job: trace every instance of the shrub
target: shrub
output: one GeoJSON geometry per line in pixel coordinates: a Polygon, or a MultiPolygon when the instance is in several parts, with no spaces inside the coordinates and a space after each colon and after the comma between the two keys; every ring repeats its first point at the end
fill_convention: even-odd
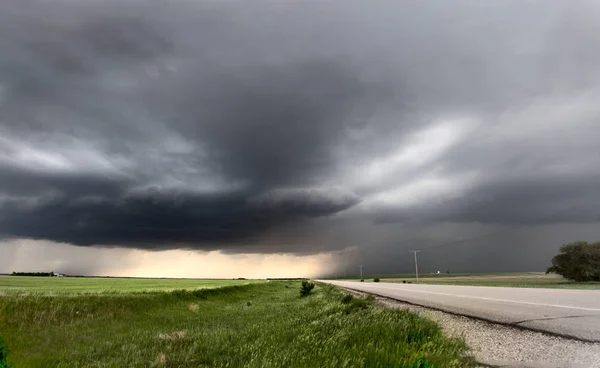
{"type": "Polygon", "coordinates": [[[560,248],[560,253],[552,258],[552,266],[547,269],[546,273],[554,273],[562,276],[567,279],[578,282],[593,281],[600,281],[600,242],[590,243],[582,241],[562,245],[560,248]]]}
{"type": "Polygon", "coordinates": [[[380,282],[380,279],[378,278],[374,278],[374,282],[380,282]]]}
{"type": "Polygon", "coordinates": [[[4,341],[2,337],[0,335],[0,368],[9,368],[9,366],[6,355],[7,355],[7,350],[4,344],[4,341]]]}
{"type": "Polygon", "coordinates": [[[402,280],[402,284],[403,282],[405,285],[406,281],[407,280],[402,280]]]}
{"type": "Polygon", "coordinates": [[[361,279],[360,282],[364,282],[364,279],[361,279]]]}
{"type": "Polygon", "coordinates": [[[342,299],[343,300],[341,300],[343,304],[347,304],[350,303],[353,299],[354,298],[353,295],[350,294],[346,294],[342,299]]]}
{"type": "Polygon", "coordinates": [[[300,294],[302,297],[305,296],[309,295],[312,291],[312,290],[315,286],[315,284],[308,281],[304,280],[301,285],[300,294]]]}
{"type": "Polygon", "coordinates": [[[344,299],[347,299],[346,305],[344,309],[345,314],[350,314],[357,311],[366,309],[372,304],[375,299],[372,295],[370,295],[364,298],[356,298],[351,295],[347,295],[351,298],[344,297],[344,299]]]}

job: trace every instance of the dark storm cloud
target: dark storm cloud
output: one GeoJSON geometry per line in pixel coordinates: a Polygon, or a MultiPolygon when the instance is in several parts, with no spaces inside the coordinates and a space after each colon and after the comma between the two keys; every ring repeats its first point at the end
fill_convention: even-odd
{"type": "Polygon", "coordinates": [[[329,215],[348,208],[358,201],[353,192],[317,187],[319,175],[325,175],[332,164],[329,150],[332,140],[341,139],[345,128],[363,124],[370,92],[349,66],[326,56],[313,55],[270,65],[256,56],[227,66],[228,57],[217,54],[244,44],[223,33],[227,19],[211,20],[198,11],[199,25],[186,24],[185,10],[197,11],[185,5],[169,9],[151,2],[141,9],[115,3],[78,5],[56,2],[57,7],[2,5],[18,19],[4,23],[7,54],[2,63],[5,94],[1,116],[6,128],[6,159],[1,182],[4,193],[2,231],[11,235],[48,239],[83,245],[125,245],[156,248],[176,244],[201,244],[205,248],[214,248],[231,241],[247,241],[274,226],[301,219],[329,215]],[[98,167],[83,160],[73,166],[72,155],[89,148],[98,167]],[[61,143],[84,142],[71,152],[59,152],[61,143]],[[187,48],[183,33],[197,32],[191,48],[187,48]],[[203,184],[211,175],[219,178],[206,193],[203,184]],[[184,25],[180,28],[161,13],[164,9],[184,25]],[[36,153],[30,142],[39,140],[44,150],[36,153]],[[115,160],[126,161],[125,169],[115,167],[115,160]],[[236,181],[242,183],[231,190],[225,187],[236,181]],[[49,151],[58,157],[39,157],[49,151]],[[40,8],[51,12],[43,17],[40,8]],[[282,188],[291,184],[302,188],[282,188]]]}
{"type": "Polygon", "coordinates": [[[546,179],[541,178],[534,180],[524,178],[519,181],[508,181],[498,178],[494,182],[481,183],[461,196],[445,196],[433,197],[415,205],[400,209],[382,210],[375,216],[378,223],[395,222],[405,222],[409,223],[422,222],[428,223],[453,221],[469,223],[474,222],[507,225],[531,225],[568,222],[579,223],[588,223],[597,221],[600,217],[600,176],[590,175],[583,180],[575,181],[569,177],[546,179]]]}
{"type": "Polygon", "coordinates": [[[11,1],[0,4],[0,234],[86,245],[121,246],[154,249],[175,247],[237,251],[310,253],[341,248],[355,241],[383,250],[398,236],[387,225],[403,226],[404,238],[420,235],[419,226],[434,227],[441,223],[525,226],[550,223],[590,223],[595,216],[567,210],[598,199],[600,178],[592,173],[600,162],[598,147],[600,54],[595,46],[600,42],[599,9],[595,2],[513,1],[485,5],[479,1],[433,2],[276,2],[42,1],[11,1]]]}
{"type": "Polygon", "coordinates": [[[257,196],[245,191],[206,194],[165,190],[155,187],[124,193],[126,184],[97,178],[71,176],[60,178],[56,177],[21,173],[21,179],[29,184],[28,179],[37,183],[47,193],[33,198],[25,196],[3,199],[0,229],[13,236],[44,239],[81,245],[126,245],[142,248],[155,249],[201,245],[203,249],[220,249],[233,242],[255,243],[260,234],[277,226],[333,214],[348,208],[358,201],[352,193],[339,193],[315,189],[306,191],[295,190],[262,194],[257,196]]]}
{"type": "Polygon", "coordinates": [[[260,66],[228,71],[228,75],[211,77],[199,85],[193,85],[173,101],[173,109],[179,112],[185,111],[191,119],[182,123],[181,128],[186,136],[205,143],[206,149],[218,164],[217,170],[232,179],[249,179],[254,185],[318,185],[317,178],[326,176],[332,168],[331,147],[335,142],[344,139],[345,129],[365,125],[370,90],[348,68],[334,60],[323,60],[276,66],[260,66]],[[207,85],[212,90],[204,91],[207,85]]]}

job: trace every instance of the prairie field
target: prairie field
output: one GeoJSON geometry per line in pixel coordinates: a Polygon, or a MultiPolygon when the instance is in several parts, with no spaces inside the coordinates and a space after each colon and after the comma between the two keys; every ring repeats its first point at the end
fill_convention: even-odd
{"type": "Polygon", "coordinates": [[[120,293],[143,292],[170,291],[184,289],[188,290],[210,288],[264,282],[260,280],[234,280],[212,279],[164,279],[142,278],[114,278],[92,277],[42,277],[20,276],[0,276],[0,293],[33,293],[56,294],[91,293],[120,293]]]}

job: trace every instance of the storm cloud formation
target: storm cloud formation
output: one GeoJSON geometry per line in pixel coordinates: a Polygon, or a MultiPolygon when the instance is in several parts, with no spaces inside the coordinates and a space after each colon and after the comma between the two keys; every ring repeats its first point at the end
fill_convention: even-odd
{"type": "Polygon", "coordinates": [[[177,248],[267,253],[304,253],[332,251],[360,241],[384,253],[398,238],[449,240],[475,225],[488,230],[500,226],[597,225],[600,196],[600,50],[600,7],[593,1],[508,1],[492,4],[475,1],[431,2],[357,2],[84,1],[8,1],[0,3],[0,233],[5,237],[40,239],[86,246],[114,246],[147,249],[177,248]],[[402,227],[402,233],[388,230],[391,223],[402,227]],[[455,229],[439,235],[448,223],[455,229]]]}

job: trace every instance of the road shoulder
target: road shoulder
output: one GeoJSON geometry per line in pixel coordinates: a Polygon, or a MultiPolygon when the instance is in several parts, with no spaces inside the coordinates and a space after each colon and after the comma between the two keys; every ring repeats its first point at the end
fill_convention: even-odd
{"type": "MultiPolygon", "coordinates": [[[[575,368],[600,367],[600,343],[584,342],[516,328],[491,322],[471,318],[411,304],[380,296],[376,296],[377,301],[390,308],[408,309],[422,317],[430,319],[439,324],[446,334],[450,336],[463,338],[472,350],[473,354],[482,367],[559,368],[575,368]]],[[[356,290],[350,291],[360,294],[367,294],[356,290]]]]}

